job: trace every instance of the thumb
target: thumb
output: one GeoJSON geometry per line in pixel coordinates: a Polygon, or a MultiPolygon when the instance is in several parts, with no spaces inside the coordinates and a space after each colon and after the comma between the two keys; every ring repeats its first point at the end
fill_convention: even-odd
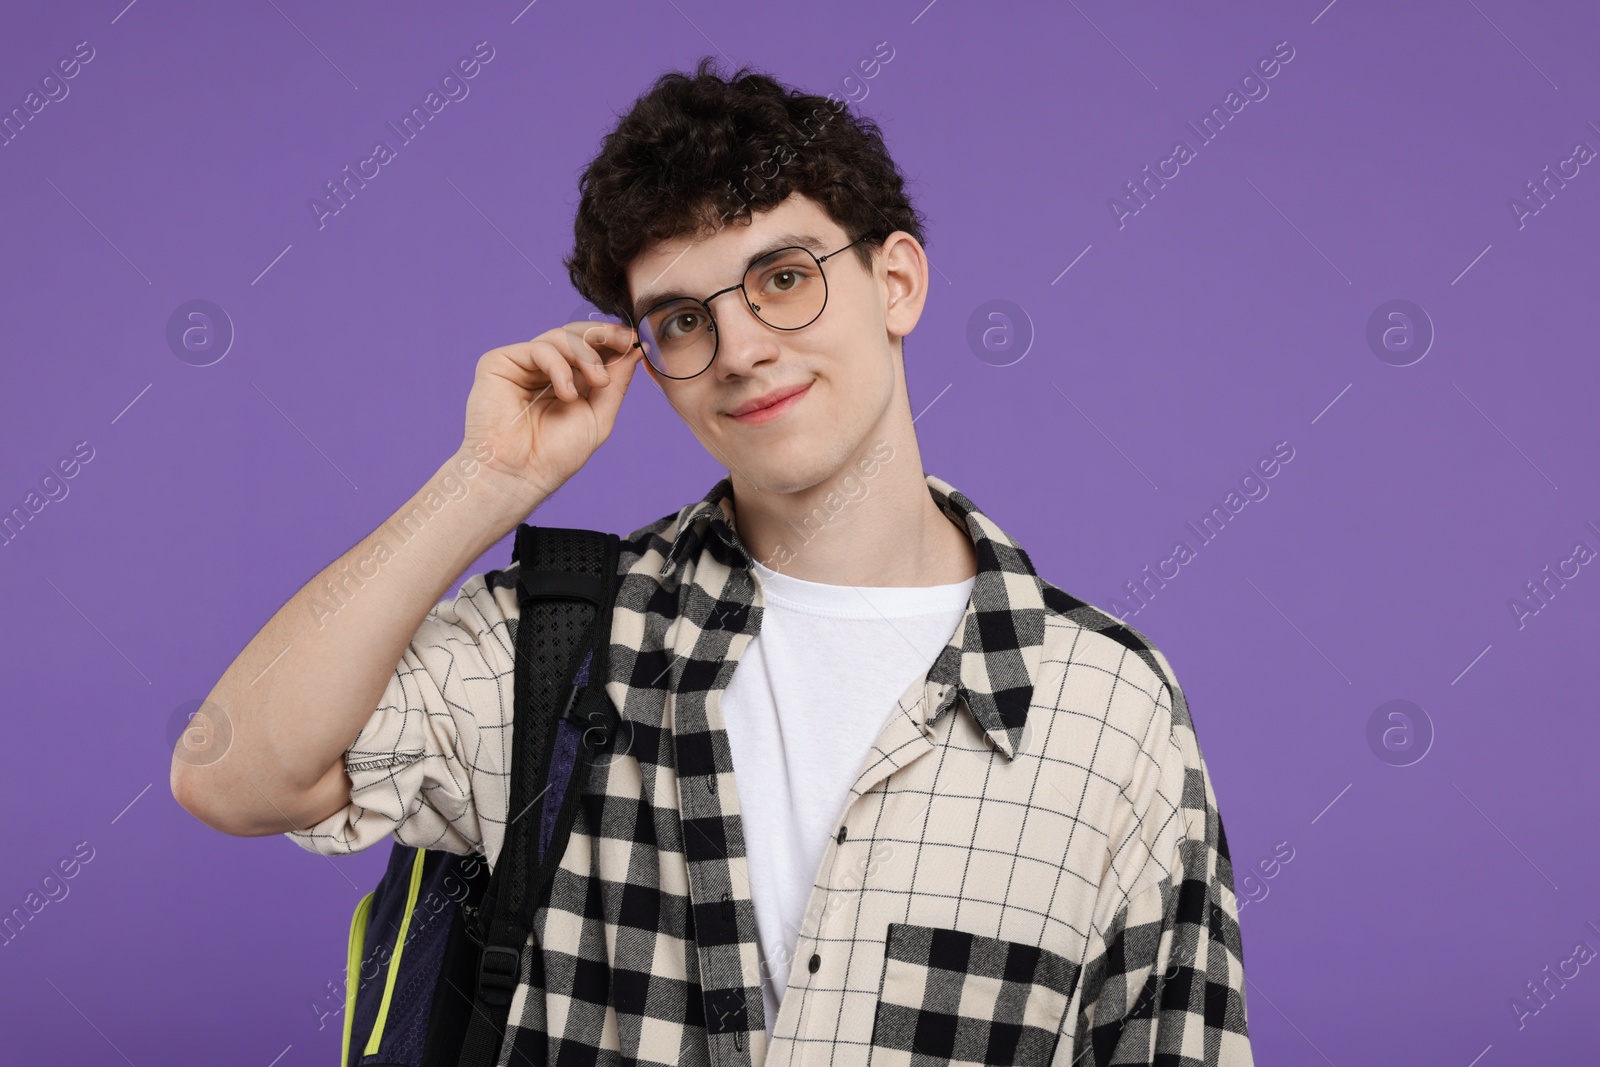
{"type": "Polygon", "coordinates": [[[642,349],[633,348],[623,355],[606,363],[604,367],[611,380],[597,388],[591,387],[587,398],[591,407],[608,431],[620,409],[623,397],[643,357],[642,349]]]}

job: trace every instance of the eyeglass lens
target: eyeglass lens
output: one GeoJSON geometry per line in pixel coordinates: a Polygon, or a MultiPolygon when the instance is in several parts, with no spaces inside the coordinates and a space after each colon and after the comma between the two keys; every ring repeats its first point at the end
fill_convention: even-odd
{"type": "MultiPolygon", "coordinates": [[[[826,300],[826,281],[816,257],[806,248],[794,247],[777,250],[752,264],[743,278],[743,291],[751,309],[761,321],[774,328],[790,330],[807,326],[820,315],[826,300]]],[[[716,355],[717,341],[714,321],[708,307],[698,299],[678,298],[658,305],[646,313],[638,328],[639,341],[652,365],[667,377],[690,378],[706,369],[716,355]]]]}

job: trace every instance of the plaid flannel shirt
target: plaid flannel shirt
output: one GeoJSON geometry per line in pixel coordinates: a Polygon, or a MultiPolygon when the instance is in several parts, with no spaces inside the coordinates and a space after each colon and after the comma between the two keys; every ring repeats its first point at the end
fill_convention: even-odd
{"type": "MultiPolygon", "coordinates": [[[[824,853],[793,953],[785,960],[788,987],[768,1043],[744,836],[720,698],[762,620],[762,597],[736,530],[728,477],[697,502],[624,539],[606,689],[631,733],[629,750],[596,767],[534,933],[542,952],[526,952],[499,1064],[644,1064],[737,1067],[868,1064],[1250,1065],[1242,950],[1228,844],[1184,696],[1165,657],[1139,632],[1038,577],[1026,552],[948,482],[924,475],[934,501],[973,541],[979,566],[965,616],[929,670],[903,693],[859,772],[824,853]]],[[[333,856],[367,848],[392,833],[403,843],[495,858],[505,835],[517,602],[514,565],[473,577],[428,614],[345,761],[353,784],[350,805],[290,838],[309,850],[333,856]]]]}

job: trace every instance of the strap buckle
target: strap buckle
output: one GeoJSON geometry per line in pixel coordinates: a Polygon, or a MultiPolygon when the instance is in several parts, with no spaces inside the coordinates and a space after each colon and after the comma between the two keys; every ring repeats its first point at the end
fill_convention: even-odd
{"type": "Polygon", "coordinates": [[[509,1005],[520,974],[521,950],[500,946],[487,946],[482,950],[477,981],[477,998],[487,1004],[498,1006],[509,1005]]]}

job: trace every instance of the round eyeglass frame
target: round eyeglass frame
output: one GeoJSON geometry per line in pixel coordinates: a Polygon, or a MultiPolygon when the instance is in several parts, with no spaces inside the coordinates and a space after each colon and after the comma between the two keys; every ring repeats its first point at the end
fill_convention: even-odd
{"type": "MultiPolygon", "coordinates": [[[[843,247],[819,257],[811,249],[801,245],[784,246],[758,256],[748,264],[740,282],[717,291],[702,299],[683,297],[670,297],[653,305],[641,315],[641,319],[647,319],[651,313],[666,304],[684,300],[688,300],[701,306],[706,313],[709,331],[713,338],[713,351],[705,366],[693,374],[681,376],[668,374],[652,362],[641,341],[635,340],[630,347],[643,349],[653,369],[663,377],[673,380],[689,380],[702,374],[712,366],[720,349],[720,335],[716,328],[716,319],[709,304],[718,297],[734,290],[740,291],[748,308],[758,321],[772,329],[790,332],[806,328],[816,321],[826,308],[829,294],[826,272],[821,268],[824,262],[858,244],[877,236],[875,231],[869,231],[843,247]],[[762,318],[744,287],[750,269],[758,262],[792,249],[803,251],[816,263],[823,283],[823,300],[815,315],[805,323],[794,327],[775,326],[762,318]]],[[[639,328],[630,315],[624,315],[630,329],[637,337],[639,328]]]]}

